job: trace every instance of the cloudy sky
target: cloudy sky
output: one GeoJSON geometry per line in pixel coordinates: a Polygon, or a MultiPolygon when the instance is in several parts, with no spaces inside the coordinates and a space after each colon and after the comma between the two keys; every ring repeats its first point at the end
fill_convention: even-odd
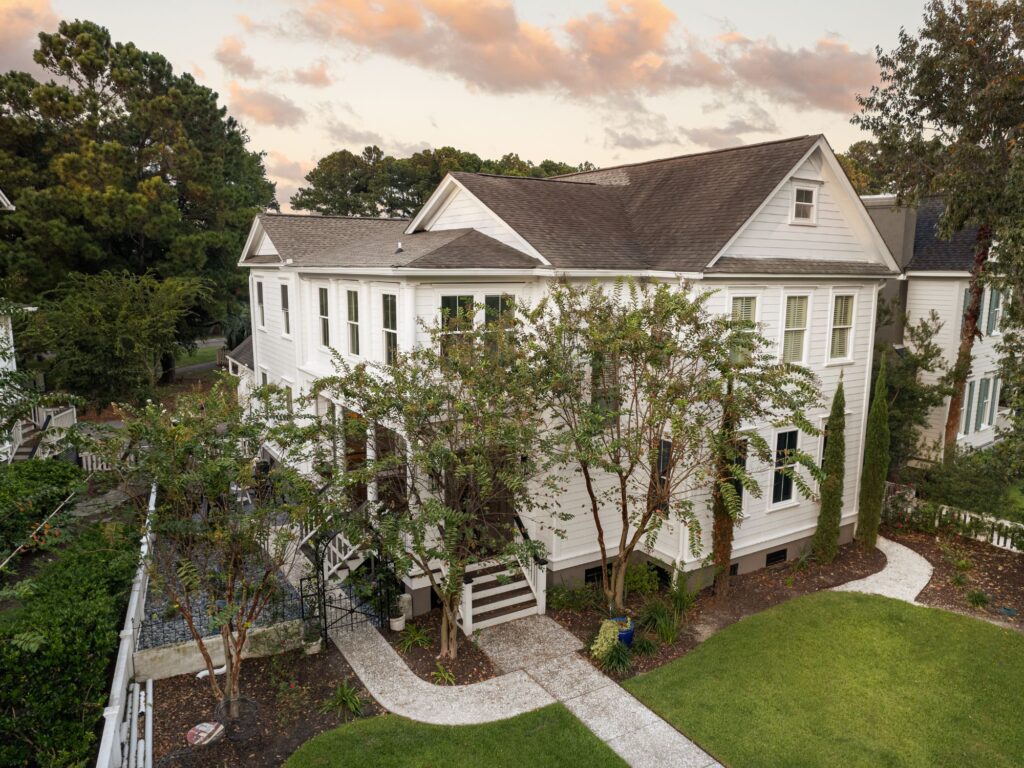
{"type": "Polygon", "coordinates": [[[490,158],[513,151],[530,160],[590,161],[602,166],[808,133],[824,133],[838,151],[861,136],[849,123],[857,92],[865,92],[877,77],[873,46],[893,47],[900,26],[917,29],[922,0],[847,0],[841,3],[816,0],[339,0],[133,0],[0,0],[0,69],[32,69],[31,52],[39,29],[52,30],[60,18],[86,18],[108,27],[115,39],[159,52],[217,92],[250,133],[253,147],[264,151],[283,204],[318,158],[333,150],[377,144],[390,154],[449,144],[490,158]]]}

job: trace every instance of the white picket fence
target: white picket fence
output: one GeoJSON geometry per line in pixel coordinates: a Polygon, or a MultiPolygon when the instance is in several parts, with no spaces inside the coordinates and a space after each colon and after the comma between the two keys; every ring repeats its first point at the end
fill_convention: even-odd
{"type": "MultiPolygon", "coordinates": [[[[125,619],[120,635],[120,641],[108,705],[104,710],[104,726],[95,768],[153,768],[153,691],[151,679],[143,686],[134,681],[133,657],[136,650],[136,634],[133,628],[144,619],[148,575],[145,561],[152,544],[152,538],[147,526],[147,533],[141,540],[141,557],[133,582],[125,619]]],[[[155,509],[156,491],[155,484],[151,491],[148,508],[151,514],[155,509]]]]}

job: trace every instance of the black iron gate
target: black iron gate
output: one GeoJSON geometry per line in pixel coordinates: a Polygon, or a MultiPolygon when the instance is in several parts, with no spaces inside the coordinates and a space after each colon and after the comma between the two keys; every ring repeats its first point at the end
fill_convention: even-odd
{"type": "Polygon", "coordinates": [[[313,562],[313,574],[300,580],[302,618],[307,626],[314,627],[325,642],[329,639],[331,632],[351,630],[368,623],[380,628],[386,625],[392,607],[401,591],[401,586],[390,563],[377,552],[371,553],[359,567],[350,573],[344,581],[325,579],[324,559],[327,548],[338,532],[329,532],[317,536],[309,543],[313,562]]]}

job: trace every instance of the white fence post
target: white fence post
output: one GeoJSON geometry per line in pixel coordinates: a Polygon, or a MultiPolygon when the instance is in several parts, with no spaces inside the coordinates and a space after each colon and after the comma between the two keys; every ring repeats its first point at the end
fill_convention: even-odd
{"type": "Polygon", "coordinates": [[[463,631],[466,636],[471,636],[473,631],[473,604],[472,589],[473,579],[471,576],[463,578],[463,588],[460,609],[460,613],[463,631]]]}

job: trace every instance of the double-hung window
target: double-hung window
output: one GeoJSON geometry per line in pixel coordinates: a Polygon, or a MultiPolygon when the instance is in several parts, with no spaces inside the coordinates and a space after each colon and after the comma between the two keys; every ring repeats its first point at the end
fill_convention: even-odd
{"type": "Polygon", "coordinates": [[[446,354],[451,345],[460,341],[464,332],[472,328],[474,311],[474,295],[443,295],[441,299],[440,307],[441,317],[441,326],[445,331],[440,340],[442,354],[446,354]]]}
{"type": "Polygon", "coordinates": [[[1002,310],[1001,306],[1002,300],[1001,291],[992,287],[989,292],[989,302],[987,324],[987,335],[991,336],[999,333],[999,327],[1002,310]]]}
{"type": "Polygon", "coordinates": [[[382,294],[383,322],[384,363],[390,365],[394,364],[397,359],[398,349],[397,298],[396,294],[382,294]]]}
{"type": "Polygon", "coordinates": [[[794,464],[793,456],[798,446],[798,430],[789,430],[777,433],[776,442],[775,469],[773,477],[772,504],[776,505],[794,500],[794,486],[793,479],[790,473],[794,464]]]}
{"type": "Polygon", "coordinates": [[[330,347],[329,301],[327,288],[322,287],[318,289],[319,305],[320,342],[323,347],[330,347]]]}
{"type": "Polygon", "coordinates": [[[992,383],[991,400],[988,424],[995,425],[998,412],[998,408],[1000,393],[1000,378],[993,378],[992,383]]]}
{"type": "Polygon", "coordinates": [[[669,507],[670,485],[670,476],[672,460],[672,444],[670,440],[660,439],[658,448],[657,461],[658,482],[656,488],[655,508],[661,515],[667,515],[669,507]]]}
{"type": "Polygon", "coordinates": [[[967,313],[971,300],[970,287],[964,289],[962,310],[961,317],[961,324],[960,328],[962,334],[964,326],[966,325],[967,313]]]}
{"type": "Polygon", "coordinates": [[[280,287],[283,334],[287,336],[291,334],[290,327],[289,302],[289,296],[288,285],[282,284],[280,287]]]}
{"type": "Polygon", "coordinates": [[[353,290],[347,290],[347,316],[348,338],[348,352],[353,355],[359,355],[359,295],[357,291],[353,290]]]}
{"type": "Polygon", "coordinates": [[[263,282],[256,282],[257,313],[258,323],[260,328],[265,328],[265,308],[263,286],[263,282]]]}
{"type": "Polygon", "coordinates": [[[967,383],[965,391],[966,398],[962,404],[961,427],[960,434],[965,435],[970,433],[972,424],[972,415],[976,385],[976,381],[971,381],[967,383]]]}
{"type": "Polygon", "coordinates": [[[793,223],[812,225],[816,223],[816,190],[811,187],[796,187],[794,191],[792,215],[792,219],[793,223]]]}
{"type": "MultiPolygon", "coordinates": [[[[756,322],[757,312],[757,298],[753,296],[736,296],[732,298],[731,318],[734,323],[751,326],[756,322]]],[[[732,352],[732,360],[734,364],[743,365],[749,362],[750,354],[749,344],[743,335],[733,336],[735,347],[732,352]]]]}
{"type": "Polygon", "coordinates": [[[978,393],[977,410],[975,417],[975,431],[979,431],[990,424],[987,419],[989,409],[990,381],[988,378],[982,378],[979,383],[978,393]]]}
{"type": "Polygon", "coordinates": [[[829,354],[830,360],[842,360],[849,359],[852,353],[851,346],[851,339],[853,320],[854,297],[850,295],[835,295],[833,300],[832,323],[829,354]]]}
{"type": "Polygon", "coordinates": [[[503,319],[509,318],[514,311],[514,297],[507,294],[500,295],[489,295],[485,296],[485,325],[494,325],[503,319]]]}
{"type": "Polygon", "coordinates": [[[807,329],[809,296],[786,296],[782,361],[786,363],[795,363],[802,364],[805,359],[805,352],[807,329]]]}

